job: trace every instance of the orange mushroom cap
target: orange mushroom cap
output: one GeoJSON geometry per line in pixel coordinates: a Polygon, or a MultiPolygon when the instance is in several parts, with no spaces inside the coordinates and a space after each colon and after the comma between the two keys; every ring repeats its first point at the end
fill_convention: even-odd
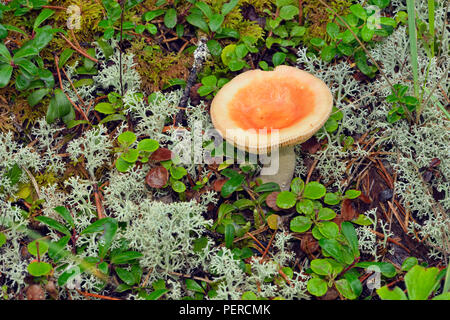
{"type": "Polygon", "coordinates": [[[331,114],[333,103],[333,98],[330,90],[322,80],[309,73],[294,67],[286,66],[278,66],[272,71],[253,70],[244,72],[234,78],[219,90],[212,102],[210,111],[213,124],[226,141],[233,144],[237,147],[252,153],[263,153],[274,148],[298,144],[307,140],[322,127],[331,114]]]}

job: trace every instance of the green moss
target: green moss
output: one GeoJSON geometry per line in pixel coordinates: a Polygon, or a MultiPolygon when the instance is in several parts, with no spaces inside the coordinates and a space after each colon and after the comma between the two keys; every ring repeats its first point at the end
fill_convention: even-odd
{"type": "Polygon", "coordinates": [[[182,54],[177,54],[173,52],[165,52],[160,46],[156,45],[151,46],[146,44],[144,39],[137,39],[132,42],[131,52],[135,55],[135,61],[138,65],[136,68],[141,77],[144,90],[149,92],[158,91],[162,89],[169,79],[180,78],[186,79],[189,72],[188,68],[192,61],[192,57],[182,54]]]}
{"type": "MultiPolygon", "coordinates": [[[[257,39],[261,39],[264,35],[264,31],[255,21],[245,20],[241,12],[241,8],[247,4],[253,5],[253,2],[260,9],[267,7],[267,9],[272,1],[270,0],[261,0],[257,1],[251,0],[240,0],[233,10],[226,16],[223,25],[224,27],[233,29],[239,32],[241,37],[248,36],[253,37],[257,39]]],[[[227,0],[206,0],[205,2],[210,5],[215,12],[220,12],[223,4],[230,2],[227,0]]]]}
{"type": "MultiPolygon", "coordinates": [[[[303,0],[303,11],[304,23],[307,28],[305,36],[305,40],[307,41],[310,39],[315,37],[322,38],[326,35],[326,27],[327,23],[332,21],[334,18],[333,14],[329,13],[327,7],[322,4],[319,0],[303,0]]],[[[350,12],[349,8],[352,4],[352,2],[348,0],[335,0],[331,1],[327,1],[327,4],[338,14],[342,16],[350,12]]]]}

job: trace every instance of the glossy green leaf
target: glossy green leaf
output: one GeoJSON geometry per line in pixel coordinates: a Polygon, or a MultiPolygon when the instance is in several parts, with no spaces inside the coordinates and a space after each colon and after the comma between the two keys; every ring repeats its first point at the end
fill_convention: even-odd
{"type": "Polygon", "coordinates": [[[382,300],[408,300],[404,292],[399,287],[395,287],[392,291],[386,286],[384,286],[376,290],[377,293],[382,300]]]}
{"type": "Polygon", "coordinates": [[[410,300],[427,300],[430,295],[435,287],[437,281],[437,277],[440,271],[439,269],[435,267],[427,268],[417,265],[410,269],[404,277],[405,283],[407,290],[408,296],[410,300]]]}
{"type": "Polygon", "coordinates": [[[41,257],[47,252],[49,248],[49,243],[48,245],[47,241],[36,240],[31,242],[27,245],[27,249],[30,254],[36,257],[38,257],[38,255],[41,257]],[[39,246],[39,250],[38,249],[39,246]]]}
{"type": "Polygon", "coordinates": [[[326,276],[331,274],[332,272],[332,266],[328,261],[327,259],[316,259],[311,261],[311,265],[310,266],[311,268],[316,274],[326,276]]]}
{"type": "Polygon", "coordinates": [[[67,229],[68,228],[59,222],[51,218],[44,216],[39,216],[34,218],[36,220],[47,225],[48,226],[58,231],[68,235],[70,234],[70,231],[67,229]]]}
{"type": "Polygon", "coordinates": [[[310,199],[319,199],[323,197],[326,193],[326,188],[321,184],[315,181],[307,183],[306,185],[303,193],[303,197],[310,199]]]}
{"type": "Polygon", "coordinates": [[[73,228],[75,228],[75,226],[73,218],[69,210],[63,206],[59,206],[54,208],[54,210],[73,228]]]}
{"type": "Polygon", "coordinates": [[[308,292],[315,296],[321,296],[325,295],[328,289],[327,283],[323,280],[319,278],[313,278],[309,280],[308,279],[307,288],[308,292]]]}
{"type": "Polygon", "coordinates": [[[49,274],[53,268],[52,267],[49,263],[43,262],[39,262],[35,261],[37,262],[33,262],[28,265],[27,269],[30,274],[37,277],[43,276],[49,274]]]}
{"type": "Polygon", "coordinates": [[[294,232],[302,233],[308,231],[311,227],[313,222],[312,221],[312,220],[307,217],[303,216],[297,216],[293,218],[290,223],[290,230],[294,232]]]}
{"type": "Polygon", "coordinates": [[[276,203],[279,208],[285,209],[289,209],[295,206],[296,204],[297,199],[297,195],[295,193],[288,191],[281,191],[277,196],[276,203]]]}
{"type": "Polygon", "coordinates": [[[0,67],[0,88],[4,88],[9,82],[12,74],[13,68],[11,65],[7,64],[1,64],[0,67]]]}

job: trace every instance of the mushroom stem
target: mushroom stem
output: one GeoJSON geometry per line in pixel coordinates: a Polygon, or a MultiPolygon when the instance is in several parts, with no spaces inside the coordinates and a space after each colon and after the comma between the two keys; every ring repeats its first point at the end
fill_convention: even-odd
{"type": "MultiPolygon", "coordinates": [[[[272,182],[279,184],[281,190],[289,190],[290,184],[294,174],[296,165],[296,155],[294,150],[294,146],[287,146],[279,149],[278,162],[279,166],[276,174],[262,174],[259,176],[263,183],[272,182]]],[[[270,167],[273,163],[274,159],[272,159],[270,164],[265,164],[262,172],[270,167]]]]}

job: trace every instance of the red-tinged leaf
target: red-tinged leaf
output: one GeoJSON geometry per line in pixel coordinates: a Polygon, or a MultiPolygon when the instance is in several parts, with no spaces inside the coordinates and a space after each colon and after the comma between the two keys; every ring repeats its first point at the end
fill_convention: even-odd
{"type": "Polygon", "coordinates": [[[441,162],[439,158],[433,158],[430,162],[429,167],[432,168],[438,166],[441,162]]]}
{"type": "Polygon", "coordinates": [[[368,196],[363,193],[362,192],[358,198],[358,199],[362,201],[366,204],[370,204],[372,203],[372,199],[368,196]]]}
{"type": "Polygon", "coordinates": [[[310,234],[303,234],[302,237],[300,246],[301,250],[308,254],[311,254],[315,252],[319,249],[319,244],[317,240],[310,234]]]}
{"type": "Polygon", "coordinates": [[[152,161],[157,161],[155,162],[162,161],[166,161],[172,159],[174,156],[173,152],[166,148],[159,148],[154,152],[153,152],[149,158],[152,161]]]}
{"type": "Polygon", "coordinates": [[[273,192],[269,194],[266,199],[266,203],[269,207],[275,211],[279,211],[282,209],[278,207],[276,203],[277,199],[277,197],[280,192],[273,192]]]}
{"type": "Polygon", "coordinates": [[[146,177],[146,182],[150,187],[157,188],[161,188],[165,186],[166,185],[169,178],[169,173],[167,169],[161,166],[157,166],[159,167],[152,168],[148,173],[146,177]]]}
{"type": "Polygon", "coordinates": [[[302,150],[310,154],[315,154],[321,147],[321,142],[320,144],[314,136],[302,144],[301,145],[302,150]]]}
{"type": "Polygon", "coordinates": [[[352,200],[348,199],[344,199],[342,203],[341,210],[341,216],[344,221],[350,221],[358,217],[359,215],[357,211],[355,209],[352,204],[352,200]]]}
{"type": "Polygon", "coordinates": [[[214,191],[219,192],[221,191],[223,186],[227,181],[229,179],[218,179],[214,181],[213,186],[214,191]]]}

